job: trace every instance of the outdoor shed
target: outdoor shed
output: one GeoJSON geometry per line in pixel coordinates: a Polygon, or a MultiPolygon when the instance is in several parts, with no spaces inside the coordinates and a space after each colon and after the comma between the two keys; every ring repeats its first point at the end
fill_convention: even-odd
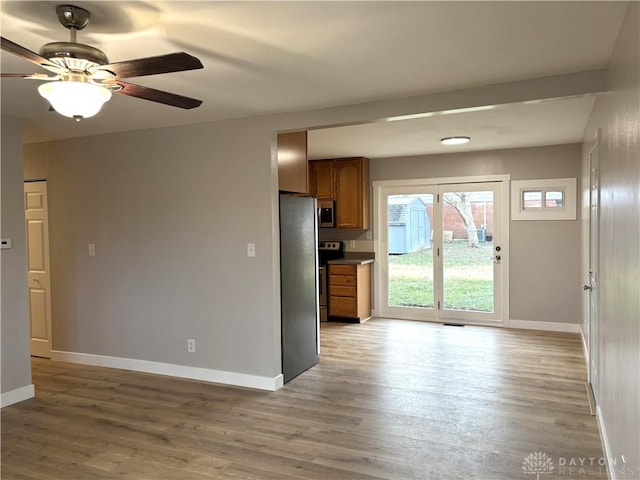
{"type": "Polygon", "coordinates": [[[402,254],[412,252],[420,248],[431,247],[430,233],[431,229],[430,222],[425,203],[417,196],[396,195],[388,197],[388,224],[389,254],[402,254]]]}

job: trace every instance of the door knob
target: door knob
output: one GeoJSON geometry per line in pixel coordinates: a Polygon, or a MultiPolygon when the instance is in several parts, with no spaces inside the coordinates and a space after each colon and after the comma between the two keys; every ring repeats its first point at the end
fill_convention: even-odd
{"type": "Polygon", "coordinates": [[[587,285],[583,285],[583,290],[588,291],[592,291],[593,286],[589,284],[587,285]]]}

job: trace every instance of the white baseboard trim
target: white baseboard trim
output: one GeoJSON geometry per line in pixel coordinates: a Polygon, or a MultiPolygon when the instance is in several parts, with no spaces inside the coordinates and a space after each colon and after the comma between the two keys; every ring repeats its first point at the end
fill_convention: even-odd
{"type": "Polygon", "coordinates": [[[35,388],[33,384],[31,384],[0,394],[0,408],[12,405],[34,397],[35,395],[35,388]]]}
{"type": "Polygon", "coordinates": [[[180,365],[151,361],[72,352],[58,351],[53,350],[51,360],[80,364],[128,370],[202,381],[271,391],[275,391],[283,387],[284,382],[282,373],[274,378],[247,374],[209,369],[198,367],[180,365]]]}
{"type": "Polygon", "coordinates": [[[510,319],[509,324],[509,328],[550,331],[572,333],[581,333],[580,324],[553,322],[534,321],[510,319]]]}
{"type": "Polygon", "coordinates": [[[600,406],[596,407],[597,416],[596,417],[600,435],[603,451],[606,461],[608,478],[611,480],[618,480],[618,470],[611,454],[610,446],[607,435],[603,420],[601,413],[600,406]]]}

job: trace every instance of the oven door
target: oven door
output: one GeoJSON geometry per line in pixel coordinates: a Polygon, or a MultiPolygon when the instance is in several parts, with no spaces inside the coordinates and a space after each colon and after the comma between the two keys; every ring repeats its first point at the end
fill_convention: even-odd
{"type": "Polygon", "coordinates": [[[327,321],[327,294],[326,271],[326,266],[319,266],[319,312],[321,321],[327,321]]]}

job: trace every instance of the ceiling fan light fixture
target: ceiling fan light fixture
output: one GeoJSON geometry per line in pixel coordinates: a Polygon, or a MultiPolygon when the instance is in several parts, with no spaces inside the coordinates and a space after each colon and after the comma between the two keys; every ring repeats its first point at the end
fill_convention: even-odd
{"type": "Polygon", "coordinates": [[[470,137],[466,136],[450,136],[452,137],[447,137],[441,138],[441,143],[444,145],[461,145],[466,144],[470,142],[470,137]]]}
{"type": "Polygon", "coordinates": [[[73,81],[58,81],[41,84],[38,88],[40,95],[49,101],[52,107],[59,113],[64,116],[77,119],[88,118],[97,114],[100,110],[104,103],[110,100],[112,95],[110,91],[103,87],[89,83],[73,81]]]}

